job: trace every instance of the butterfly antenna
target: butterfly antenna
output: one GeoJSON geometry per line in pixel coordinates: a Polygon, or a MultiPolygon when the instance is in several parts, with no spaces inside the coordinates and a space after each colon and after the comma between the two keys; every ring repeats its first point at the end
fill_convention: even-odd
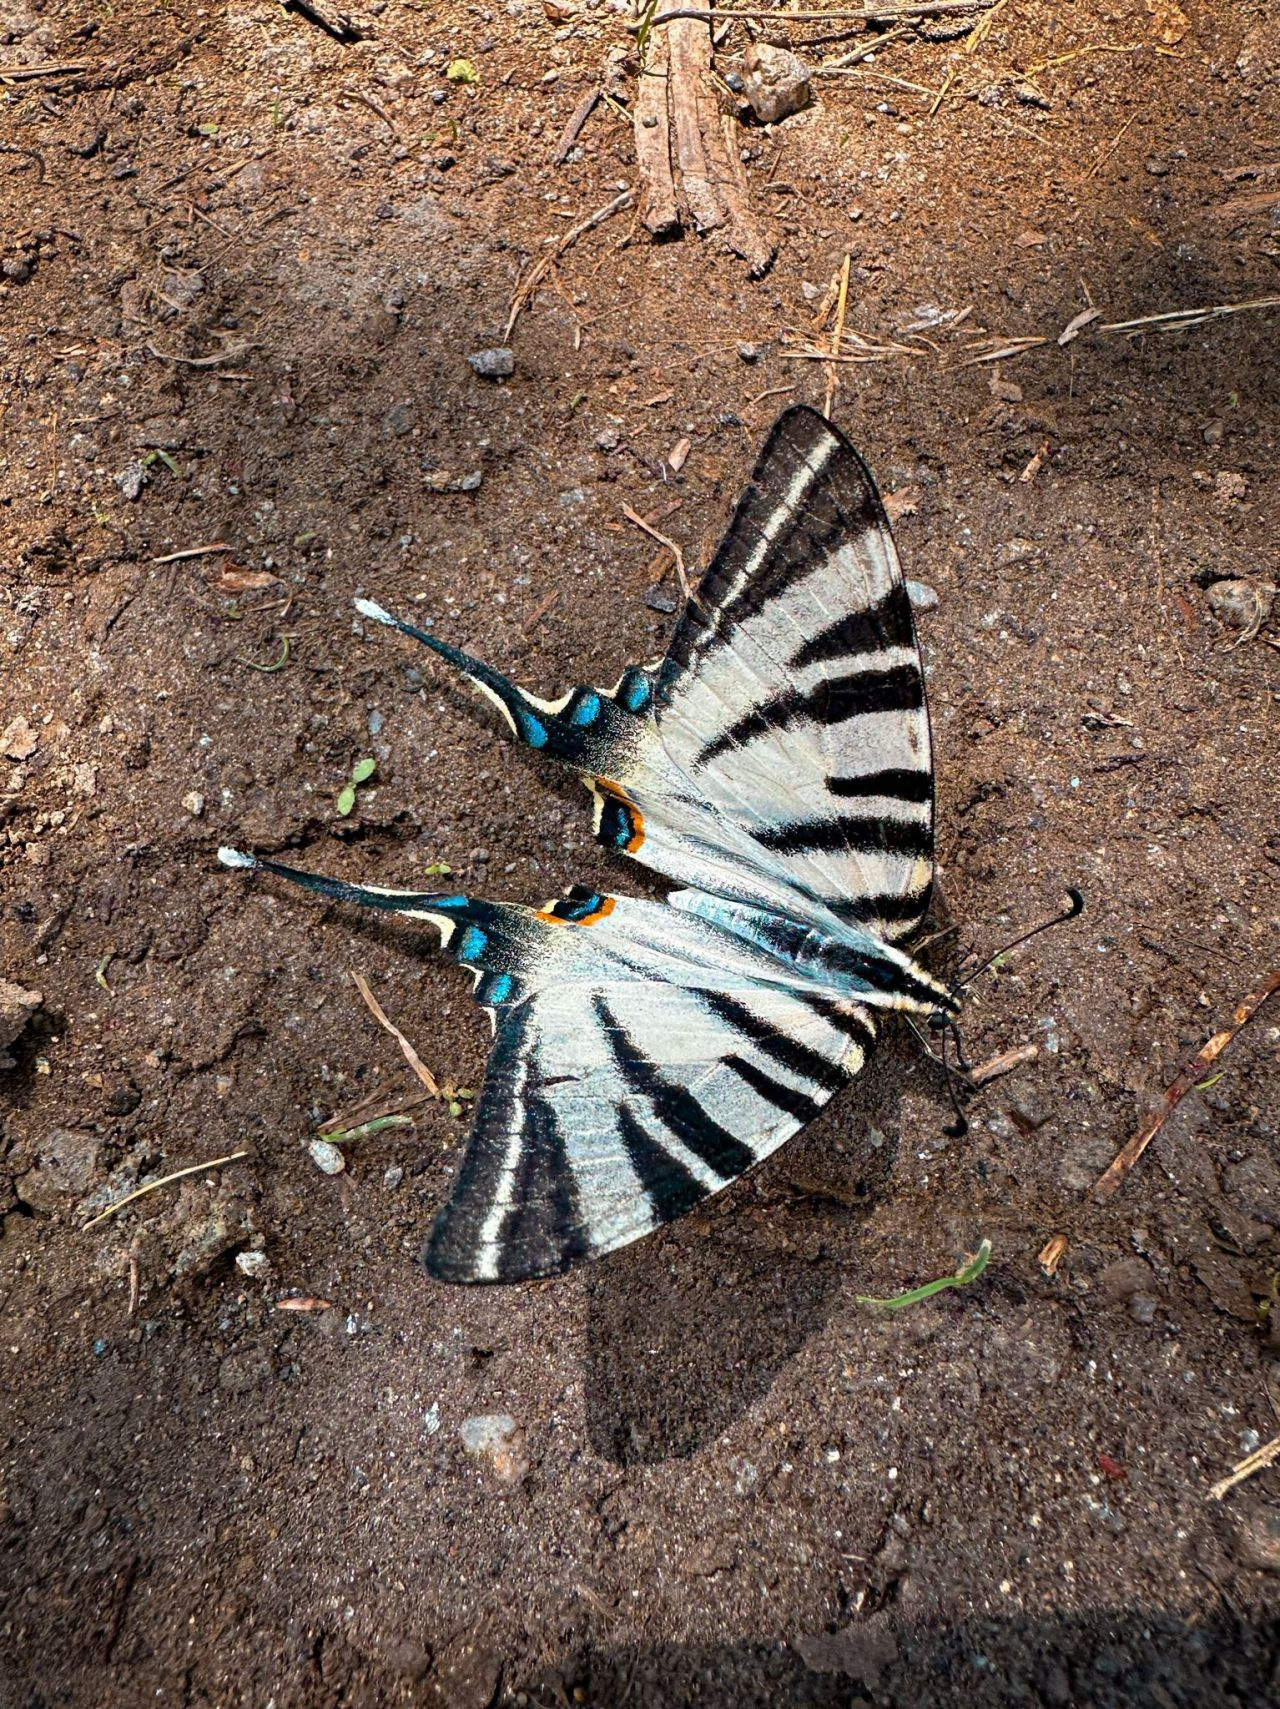
{"type": "Polygon", "coordinates": [[[1046,920],[1042,921],[995,952],[975,970],[957,981],[951,988],[953,996],[963,990],[996,964],[1001,958],[1043,932],[1074,919],[1083,911],[1085,904],[1083,893],[1071,886],[1067,892],[1070,899],[1068,907],[1062,912],[1046,920]]]}

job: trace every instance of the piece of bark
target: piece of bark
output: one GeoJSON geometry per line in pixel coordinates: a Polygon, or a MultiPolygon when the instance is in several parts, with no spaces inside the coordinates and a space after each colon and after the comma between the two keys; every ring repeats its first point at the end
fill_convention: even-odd
{"type": "Polygon", "coordinates": [[[703,19],[680,19],[653,31],[637,94],[635,131],[638,161],[646,189],[643,223],[655,237],[671,236],[683,225],[703,234],[716,232],[731,251],[746,260],[753,277],[764,274],[776,250],[751,212],[749,187],[739,154],[734,120],[721,112],[711,67],[712,45],[709,24],[703,19]]]}
{"type": "Polygon", "coordinates": [[[638,165],[645,188],[642,222],[654,238],[667,238],[678,232],[680,224],[672,172],[667,96],[669,63],[666,29],[653,33],[645,63],[640,72],[635,103],[635,135],[638,165]]]}

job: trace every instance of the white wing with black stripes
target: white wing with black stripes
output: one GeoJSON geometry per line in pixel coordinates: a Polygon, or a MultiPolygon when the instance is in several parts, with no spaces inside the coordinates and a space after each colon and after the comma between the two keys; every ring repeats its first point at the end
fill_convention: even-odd
{"type": "Polygon", "coordinates": [[[811,409],[790,409],[776,423],[716,556],[659,664],[628,670],[611,692],[582,686],[548,702],[444,641],[360,600],[361,612],[423,641],[497,706],[518,739],[575,767],[595,794],[598,838],[684,885],[664,905],[574,891],[542,909],[350,885],[222,850],[227,864],[264,867],[326,896],[433,922],[448,953],[472,972],[496,1033],[465,1160],[424,1255],[431,1273],[454,1282],[511,1281],[553,1274],[640,1237],[728,1184],[795,1134],[866,1060],[879,1008],[955,1013],[955,998],[896,945],[924,917],[933,873],[933,785],[923,676],[908,597],[874,480],[848,442],[811,409]]]}
{"type": "Polygon", "coordinates": [[[665,659],[657,667],[629,669],[611,692],[580,686],[553,702],[540,699],[440,639],[362,602],[364,613],[411,634],[456,666],[500,710],[519,739],[576,767],[596,796],[596,831],[602,842],[685,884],[831,929],[838,922],[864,925],[893,942],[915,931],[927,908],[933,869],[932,766],[923,674],[905,582],[875,481],[849,441],[814,411],[795,407],[777,421],[717,554],[682,617],[665,659]]]}
{"type": "Polygon", "coordinates": [[[553,1275],[638,1239],[727,1186],[793,1136],[862,1067],[876,1030],[865,1005],[821,991],[765,948],[692,912],[648,901],[604,896],[579,887],[542,909],[353,885],[223,850],[227,864],[260,867],[329,897],[428,922],[440,932],[443,950],[474,974],[477,1000],[490,1012],[496,1034],[460,1175],[423,1256],[432,1275],[453,1282],[517,1281],[553,1275]]]}

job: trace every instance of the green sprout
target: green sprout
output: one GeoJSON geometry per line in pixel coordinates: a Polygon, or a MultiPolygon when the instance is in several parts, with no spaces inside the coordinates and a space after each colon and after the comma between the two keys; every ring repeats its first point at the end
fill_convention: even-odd
{"type": "Polygon", "coordinates": [[[446,69],[446,77],[449,81],[466,86],[479,86],[480,76],[473,63],[464,57],[450,62],[446,69]]]}
{"type": "Polygon", "coordinates": [[[367,782],[376,774],[377,760],[369,756],[358,761],[353,770],[350,781],[339,793],[335,805],[336,816],[343,819],[352,813],[356,805],[357,787],[367,782]]]}
{"type": "Polygon", "coordinates": [[[978,1278],[987,1266],[992,1248],[991,1239],[984,1238],[975,1254],[966,1257],[959,1269],[953,1274],[929,1282],[909,1291],[886,1298],[870,1296],[856,1296],[857,1303],[888,1311],[900,1309],[930,1297],[946,1289],[967,1285],[978,1278]]]}

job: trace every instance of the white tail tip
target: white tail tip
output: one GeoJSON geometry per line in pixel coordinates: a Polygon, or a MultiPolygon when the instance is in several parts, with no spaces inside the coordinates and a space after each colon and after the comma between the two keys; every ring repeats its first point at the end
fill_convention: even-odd
{"type": "Polygon", "coordinates": [[[397,620],[390,615],[386,610],[374,602],[366,599],[356,599],[355,604],[356,610],[363,616],[372,620],[391,627],[397,627],[397,620]]]}
{"type": "Polygon", "coordinates": [[[254,869],[259,865],[253,857],[230,847],[220,847],[217,852],[218,860],[227,867],[237,869],[254,869]]]}

